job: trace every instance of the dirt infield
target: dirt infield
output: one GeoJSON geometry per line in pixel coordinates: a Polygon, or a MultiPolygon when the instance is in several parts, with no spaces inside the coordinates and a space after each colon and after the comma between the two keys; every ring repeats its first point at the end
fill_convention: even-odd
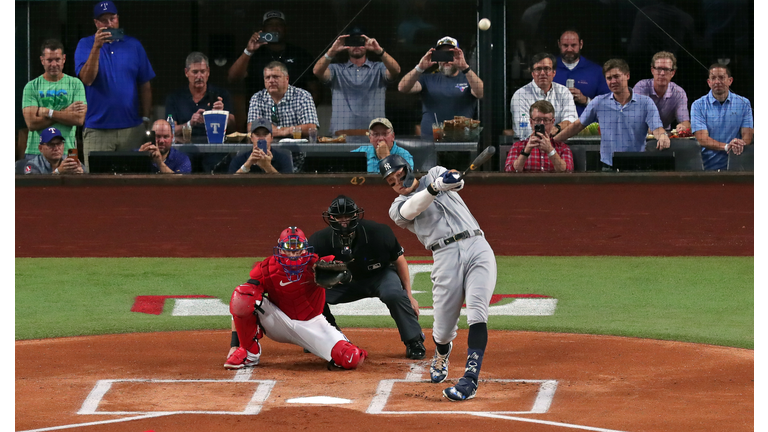
{"type": "MultiPolygon", "coordinates": [[[[221,368],[229,341],[228,331],[135,334],[16,342],[16,431],[79,425],[73,430],[126,432],[159,431],[228,432],[236,430],[306,430],[322,432],[345,430],[409,431],[444,430],[513,430],[523,432],[586,430],[611,431],[753,431],[753,385],[754,351],[665,341],[582,335],[491,331],[477,398],[463,403],[452,403],[439,396],[445,385],[428,383],[428,361],[406,360],[396,330],[349,329],[347,336],[372,354],[357,371],[327,370],[324,361],[293,346],[264,339],[262,361],[248,376],[221,368]],[[329,396],[350,400],[342,405],[317,405],[290,402],[291,398],[329,396]],[[98,380],[115,380],[107,391],[95,396],[98,380]],[[394,383],[388,393],[381,389],[382,380],[409,380],[394,383]],[[169,414],[142,419],[136,417],[191,410],[188,414],[169,414]],[[545,413],[529,413],[536,404],[547,408],[545,413]],[[449,412],[464,410],[496,418],[449,412]],[[259,414],[236,415],[249,409],[259,414]],[[211,411],[228,412],[233,414],[205,414],[211,411]],[[109,420],[134,419],[113,423],[109,420]],[[110,415],[99,412],[124,412],[110,415]],[[365,414],[377,410],[382,414],[365,414]]],[[[448,379],[453,381],[463,374],[462,352],[466,352],[466,331],[459,332],[448,379]]]]}

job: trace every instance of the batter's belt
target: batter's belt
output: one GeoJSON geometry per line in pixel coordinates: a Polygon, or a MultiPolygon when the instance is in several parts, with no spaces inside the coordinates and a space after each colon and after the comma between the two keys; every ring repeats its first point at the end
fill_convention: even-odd
{"type": "Polygon", "coordinates": [[[474,236],[483,235],[482,229],[475,229],[477,230],[470,231],[468,230],[447,238],[438,241],[429,246],[428,248],[433,251],[436,251],[450,244],[458,241],[464,239],[469,238],[474,236]]]}

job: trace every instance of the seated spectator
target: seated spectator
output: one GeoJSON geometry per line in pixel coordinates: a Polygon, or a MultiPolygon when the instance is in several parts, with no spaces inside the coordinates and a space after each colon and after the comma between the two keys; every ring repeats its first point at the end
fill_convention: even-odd
{"type": "Polygon", "coordinates": [[[754,132],[754,125],[752,108],[749,100],[730,91],[730,86],[734,81],[728,66],[721,64],[713,64],[709,69],[709,77],[707,81],[711,91],[694,102],[691,109],[692,129],[696,139],[702,148],[703,165],[705,170],[721,170],[727,168],[728,158],[728,153],[741,154],[744,146],[752,144],[754,132]]]}
{"type": "Polygon", "coordinates": [[[142,144],[138,150],[149,152],[153,163],[153,167],[156,173],[169,174],[189,174],[191,171],[191,163],[189,157],[184,153],[172,147],[174,140],[170,125],[167,121],[162,119],[154,122],[152,129],[155,133],[155,138],[156,144],[149,142],[142,144]]]}
{"type": "Polygon", "coordinates": [[[370,173],[379,173],[379,161],[385,158],[391,154],[395,154],[403,157],[413,168],[414,164],[412,155],[406,150],[398,146],[395,142],[395,136],[391,122],[385,118],[375,118],[370,122],[368,134],[370,145],[363,145],[351,151],[354,152],[364,152],[367,156],[367,171],[370,173]]]}
{"type": "MultiPolygon", "coordinates": [[[[166,115],[171,115],[175,123],[175,142],[208,143],[203,113],[210,110],[225,110],[230,112],[227,122],[227,133],[235,132],[236,126],[232,102],[229,92],[225,89],[209,84],[210,70],[208,57],[200,52],[192,52],[187,57],[184,71],[188,81],[188,85],[168,95],[166,99],[166,115]],[[184,128],[191,129],[191,137],[185,137],[184,128]]],[[[204,172],[211,172],[229,153],[205,153],[202,159],[202,167],[204,172]]],[[[226,164],[222,170],[226,171],[226,164]]]]}
{"type": "Polygon", "coordinates": [[[559,131],[565,128],[577,119],[577,113],[573,97],[570,91],[564,86],[553,82],[556,73],[555,68],[555,57],[548,53],[540,53],[533,56],[531,63],[532,82],[522,87],[515,92],[511,100],[510,109],[515,136],[521,138],[531,136],[532,128],[527,117],[532,104],[539,100],[548,100],[555,109],[555,128],[559,131]]]}
{"type": "Polygon", "coordinates": [[[40,130],[40,142],[38,146],[39,154],[16,162],[15,171],[16,175],[29,174],[51,174],[55,175],[72,174],[81,174],[85,172],[83,166],[76,157],[68,157],[64,155],[65,141],[63,135],[57,128],[52,127],[40,130]]]}
{"type": "Polygon", "coordinates": [[[574,167],[572,153],[569,147],[564,143],[556,141],[552,138],[552,132],[557,130],[554,126],[554,109],[548,101],[542,100],[534,103],[530,109],[530,119],[533,126],[541,124],[545,126],[544,134],[534,132],[529,138],[515,143],[509,151],[505,165],[505,172],[572,172],[574,167]]]}
{"type": "Polygon", "coordinates": [[[436,47],[429,50],[412,71],[405,75],[398,85],[398,90],[403,93],[421,93],[422,104],[421,139],[433,141],[432,126],[436,118],[438,122],[453,119],[456,115],[470,118],[474,116],[477,100],[483,97],[483,82],[471,69],[467,63],[463,51],[459,48],[457,39],[445,37],[438,41],[436,47]],[[448,51],[453,54],[453,59],[448,62],[443,61],[437,62],[439,66],[439,73],[421,75],[435,63],[432,59],[432,53],[437,50],[448,51]]]}
{"type": "Polygon", "coordinates": [[[272,132],[272,125],[269,120],[262,118],[256,118],[250,123],[251,127],[251,133],[250,138],[253,144],[253,150],[238,153],[233,159],[229,168],[229,173],[236,174],[256,173],[279,174],[277,173],[289,174],[293,172],[290,152],[280,150],[276,149],[272,150],[271,145],[273,139],[272,132]]]}
{"type": "Polygon", "coordinates": [[[655,54],[652,59],[651,72],[654,78],[641,80],[633,88],[633,92],[650,97],[653,101],[657,108],[665,130],[670,131],[674,125],[678,133],[690,130],[691,126],[690,117],[688,111],[688,101],[686,92],[679,86],[671,81],[675,74],[677,68],[676,57],[670,52],[662,51],[655,54]]]}

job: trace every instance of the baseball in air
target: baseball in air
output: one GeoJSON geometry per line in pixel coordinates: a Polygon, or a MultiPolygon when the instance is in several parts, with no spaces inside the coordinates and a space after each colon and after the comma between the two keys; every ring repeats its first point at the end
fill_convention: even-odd
{"type": "Polygon", "coordinates": [[[490,19],[484,18],[478,22],[478,28],[483,31],[485,31],[489,29],[491,25],[490,19]]]}

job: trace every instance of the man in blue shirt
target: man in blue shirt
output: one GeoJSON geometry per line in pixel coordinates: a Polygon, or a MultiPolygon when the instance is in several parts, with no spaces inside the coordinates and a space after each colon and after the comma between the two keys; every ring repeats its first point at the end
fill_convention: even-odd
{"type": "Polygon", "coordinates": [[[153,163],[153,168],[156,173],[167,174],[189,174],[191,171],[191,163],[189,157],[184,153],[172,147],[174,140],[170,125],[166,120],[161,119],[154,122],[152,129],[155,133],[155,143],[147,142],[140,146],[139,151],[145,151],[149,152],[153,163]]]}
{"type": "Polygon", "coordinates": [[[599,121],[601,132],[601,160],[604,169],[611,169],[613,153],[630,151],[635,152],[645,151],[647,131],[650,129],[657,140],[657,149],[662,150],[670,147],[669,138],[664,129],[656,107],[652,100],[646,96],[635,94],[628,85],[629,75],[629,66],[624,60],[613,59],[606,62],[603,67],[606,81],[611,93],[598,96],[589,103],[579,119],[554,137],[555,141],[564,142],[595,121],[599,121]]]}
{"type": "Polygon", "coordinates": [[[754,129],[752,108],[748,99],[729,91],[733,78],[727,66],[720,64],[713,64],[709,69],[709,77],[707,81],[711,91],[694,102],[691,109],[692,129],[697,140],[701,146],[704,170],[719,170],[727,168],[728,152],[733,151],[736,155],[741,154],[744,146],[752,144],[754,129]]]}
{"type": "Polygon", "coordinates": [[[229,173],[236,174],[256,173],[279,174],[277,173],[289,174],[293,172],[293,166],[290,152],[279,149],[272,149],[271,144],[273,139],[272,130],[272,123],[265,118],[255,118],[251,123],[251,133],[250,138],[253,144],[253,150],[239,153],[234,157],[230,164],[229,173]]]}
{"type": "Polygon", "coordinates": [[[354,152],[364,152],[367,156],[367,171],[370,173],[379,173],[379,162],[391,154],[401,155],[413,168],[414,164],[412,155],[406,150],[398,146],[395,142],[395,136],[391,122],[385,118],[375,118],[370,122],[368,134],[369,140],[371,145],[363,145],[351,151],[354,152]]]}
{"type": "Polygon", "coordinates": [[[556,73],[553,82],[569,87],[574,99],[578,115],[580,116],[589,102],[597,96],[609,93],[601,67],[580,55],[580,51],[583,47],[583,41],[577,31],[570,29],[562,33],[558,42],[561,55],[557,60],[556,73]],[[569,79],[573,81],[571,86],[567,85],[569,79]]]}
{"type": "Polygon", "coordinates": [[[110,1],[101,1],[94,6],[94,23],[97,29],[96,35],[85,37],[79,41],[75,54],[75,72],[84,84],[88,108],[85,119],[83,136],[86,167],[88,163],[88,154],[92,151],[132,150],[138,147],[143,141],[146,128],[142,123],[149,124],[152,105],[150,81],[155,75],[142,45],[137,39],[123,34],[119,24],[116,6],[110,1]]]}

